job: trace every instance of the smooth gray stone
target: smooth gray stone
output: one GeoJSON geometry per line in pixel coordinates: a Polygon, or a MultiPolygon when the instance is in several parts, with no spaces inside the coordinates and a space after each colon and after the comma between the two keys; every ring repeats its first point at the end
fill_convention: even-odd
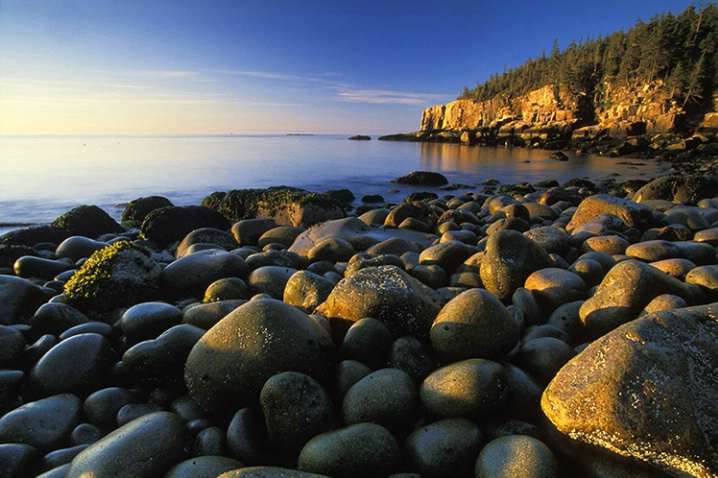
{"type": "Polygon", "coordinates": [[[73,336],[60,342],[47,352],[35,365],[30,373],[28,387],[32,394],[44,396],[62,393],[71,393],[81,396],[85,396],[94,391],[102,388],[109,378],[112,367],[117,360],[117,356],[108,340],[100,335],[91,333],[73,336]]]}
{"type": "Polygon", "coordinates": [[[186,429],[184,421],[176,414],[168,412],[156,412],[137,419],[119,428],[85,449],[72,461],[67,471],[66,478],[81,478],[89,476],[103,476],[118,478],[153,478],[161,476],[177,463],[182,456],[186,429]]]}
{"type": "Polygon", "coordinates": [[[71,432],[78,425],[81,415],[81,401],[77,396],[70,394],[60,394],[27,403],[5,414],[0,420],[0,443],[24,443],[34,447],[41,452],[51,451],[69,443],[71,432]]]}
{"type": "Polygon", "coordinates": [[[163,478],[215,478],[224,473],[233,470],[239,469],[245,467],[242,463],[236,460],[222,456],[197,456],[181,462],[174,466],[163,478]]]}
{"type": "Polygon", "coordinates": [[[184,313],[177,307],[164,302],[144,302],[132,306],[124,312],[120,320],[120,327],[130,343],[135,343],[146,340],[155,339],[162,333],[171,327],[180,323],[184,313]]]}

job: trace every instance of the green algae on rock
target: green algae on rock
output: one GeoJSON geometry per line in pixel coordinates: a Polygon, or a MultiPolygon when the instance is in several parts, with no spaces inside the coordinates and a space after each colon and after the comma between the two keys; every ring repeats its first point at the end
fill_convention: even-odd
{"type": "Polygon", "coordinates": [[[119,241],[92,254],[82,267],[65,285],[64,292],[68,304],[86,312],[106,312],[121,307],[128,307],[149,298],[155,290],[161,270],[161,265],[152,259],[148,250],[128,241],[119,241]]]}

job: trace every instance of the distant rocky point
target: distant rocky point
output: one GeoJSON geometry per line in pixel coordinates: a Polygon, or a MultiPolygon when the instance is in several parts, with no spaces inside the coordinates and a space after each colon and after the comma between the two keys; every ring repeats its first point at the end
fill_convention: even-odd
{"type": "Polygon", "coordinates": [[[371,140],[371,137],[366,135],[356,135],[348,138],[350,140],[371,140]]]}

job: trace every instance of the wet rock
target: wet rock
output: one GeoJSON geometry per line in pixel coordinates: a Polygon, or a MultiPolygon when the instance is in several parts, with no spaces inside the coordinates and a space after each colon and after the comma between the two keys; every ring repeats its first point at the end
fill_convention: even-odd
{"type": "Polygon", "coordinates": [[[12,369],[17,365],[19,360],[26,345],[26,340],[24,335],[19,331],[8,326],[0,325],[0,369],[12,369]]]}
{"type": "Polygon", "coordinates": [[[523,286],[529,275],[535,271],[551,265],[551,260],[545,249],[527,237],[517,231],[503,230],[495,233],[487,240],[485,253],[481,262],[480,275],[487,291],[491,292],[500,300],[504,301],[509,300],[516,289],[523,286]]]}
{"type": "Polygon", "coordinates": [[[394,266],[403,269],[405,266],[405,262],[400,258],[392,254],[370,255],[366,253],[358,253],[351,257],[345,268],[344,274],[345,278],[350,276],[359,270],[371,267],[394,266]]]}
{"type": "Polygon", "coordinates": [[[243,464],[236,460],[222,456],[197,456],[181,462],[174,466],[165,474],[163,478],[214,478],[226,472],[237,469],[243,468],[243,464]]]}
{"type": "Polygon", "coordinates": [[[449,418],[434,422],[419,429],[410,434],[405,441],[405,459],[409,468],[428,478],[445,476],[450,473],[454,477],[472,477],[476,458],[483,444],[482,434],[478,426],[471,421],[461,418],[449,418]]]}
{"type": "Polygon", "coordinates": [[[649,265],[633,260],[627,260],[619,263],[611,269],[598,287],[595,294],[584,302],[580,310],[581,320],[592,333],[602,334],[609,331],[620,325],[636,318],[639,312],[655,297],[662,294],[672,294],[684,298],[689,304],[693,303],[693,293],[685,284],[649,265]]]}
{"type": "Polygon", "coordinates": [[[330,478],[325,475],[321,475],[313,473],[299,471],[295,469],[267,466],[254,466],[231,471],[222,474],[217,478],[286,478],[290,476],[293,478],[330,478]]]}
{"type": "Polygon", "coordinates": [[[0,445],[0,476],[8,478],[21,478],[27,476],[33,476],[31,471],[37,469],[37,464],[40,459],[38,452],[34,447],[26,444],[16,443],[5,443],[0,445]]]}
{"type": "Polygon", "coordinates": [[[211,209],[200,206],[166,206],[152,211],[146,217],[141,226],[140,230],[143,237],[152,241],[161,247],[183,239],[187,234],[196,229],[207,228],[214,228],[222,230],[230,229],[230,223],[222,215],[211,209]]]}
{"type": "Polygon", "coordinates": [[[89,320],[87,316],[75,308],[63,303],[45,303],[38,309],[30,320],[31,332],[30,336],[34,338],[38,338],[43,335],[50,334],[59,336],[68,329],[78,325],[87,323],[89,320]]]}
{"type": "Polygon", "coordinates": [[[130,343],[136,343],[142,341],[156,338],[163,332],[171,327],[180,323],[182,319],[183,313],[179,308],[164,302],[144,302],[131,307],[124,312],[120,320],[120,327],[130,343]]]}
{"type": "Polygon", "coordinates": [[[342,357],[348,359],[352,359],[363,363],[374,369],[384,368],[388,362],[388,354],[392,341],[392,334],[385,324],[376,319],[370,318],[363,318],[353,323],[344,337],[339,350],[342,357]]]}
{"type": "Polygon", "coordinates": [[[281,300],[284,296],[285,286],[293,275],[298,272],[296,269],[276,266],[265,266],[254,270],[250,273],[247,280],[250,290],[253,294],[266,294],[275,299],[281,300]]]}
{"type": "Polygon", "coordinates": [[[248,299],[249,297],[249,287],[245,281],[237,277],[226,277],[213,282],[206,288],[202,302],[207,303],[227,300],[248,299]]]}
{"type": "Polygon", "coordinates": [[[626,250],[630,245],[629,240],[617,235],[608,235],[606,236],[598,236],[590,237],[584,241],[581,247],[583,252],[597,251],[607,254],[611,256],[619,254],[624,254],[626,250]]]}
{"type": "Polygon", "coordinates": [[[656,179],[639,189],[634,196],[633,200],[640,203],[648,200],[663,199],[671,201],[675,203],[681,203],[691,205],[696,204],[699,200],[712,197],[718,189],[718,179],[714,176],[667,176],[656,179]]]}
{"type": "Polygon", "coordinates": [[[391,180],[390,183],[405,184],[423,186],[442,186],[448,184],[446,177],[439,173],[428,171],[415,171],[401,177],[391,180]]]}
{"type": "Polygon", "coordinates": [[[437,236],[406,229],[395,229],[389,230],[369,225],[357,218],[350,217],[344,219],[329,221],[308,230],[299,235],[291,246],[289,250],[306,257],[311,249],[320,242],[328,238],[342,238],[352,245],[355,251],[365,250],[385,240],[397,238],[426,247],[432,244],[437,236]]]}
{"type": "Polygon", "coordinates": [[[13,276],[7,275],[0,275],[0,325],[10,325],[23,322],[26,319],[30,318],[42,304],[49,300],[55,292],[38,286],[28,280],[13,276]]]}
{"type": "Polygon", "coordinates": [[[66,475],[67,478],[78,478],[86,476],[111,476],[119,478],[157,477],[164,474],[182,457],[185,434],[185,424],[178,415],[167,412],[155,412],[134,420],[112,432],[80,453],[71,463],[66,475]]]}
{"type": "Polygon", "coordinates": [[[298,308],[307,313],[311,313],[322,303],[326,300],[335,286],[334,282],[322,276],[304,270],[295,272],[288,280],[284,288],[283,297],[283,301],[298,308]]]}
{"type": "Polygon", "coordinates": [[[328,317],[353,322],[365,317],[372,317],[383,322],[395,335],[414,334],[426,337],[439,309],[432,299],[412,278],[396,266],[383,266],[362,269],[339,282],[324,303],[317,308],[316,313],[328,317]]]}
{"type": "Polygon", "coordinates": [[[257,244],[258,247],[263,248],[271,244],[279,244],[283,246],[290,247],[294,242],[297,237],[305,231],[305,227],[295,226],[277,226],[267,231],[258,239],[257,244]]]}
{"type": "Polygon", "coordinates": [[[117,415],[120,409],[127,404],[135,402],[139,398],[130,390],[117,387],[109,387],[94,392],[87,397],[83,403],[83,410],[87,418],[91,423],[103,428],[116,424],[117,415]]]}
{"type": "Polygon", "coordinates": [[[475,470],[475,478],[509,478],[514,477],[537,478],[555,478],[559,476],[557,460],[552,451],[542,442],[532,437],[523,435],[510,435],[497,438],[488,443],[481,451],[476,461],[475,470]]]}
{"type": "Polygon", "coordinates": [[[700,287],[705,293],[707,298],[712,301],[718,300],[718,265],[713,265],[709,266],[703,266],[697,267],[688,273],[685,278],[686,282],[690,284],[694,284],[700,287]]]}
{"type": "Polygon", "coordinates": [[[29,445],[43,453],[60,448],[68,444],[72,430],[79,424],[81,416],[81,401],[77,396],[69,394],[60,394],[27,403],[7,413],[0,418],[0,443],[20,443],[29,445]]]}
{"type": "Polygon", "coordinates": [[[531,374],[540,384],[545,385],[551,380],[564,364],[574,357],[576,353],[574,349],[564,341],[553,337],[539,337],[525,342],[520,348],[518,353],[517,360],[523,369],[531,374]]]}
{"type": "Polygon", "coordinates": [[[389,353],[389,366],[403,371],[410,375],[416,383],[421,383],[427,375],[436,369],[436,363],[428,347],[421,341],[413,336],[406,336],[397,338],[392,344],[389,353]]]}
{"type": "Polygon", "coordinates": [[[614,330],[594,342],[561,369],[544,393],[541,408],[554,425],[573,440],[603,447],[621,455],[642,460],[675,476],[709,476],[717,467],[716,448],[715,404],[718,388],[712,377],[716,366],[718,330],[715,319],[718,309],[712,305],[661,312],[637,319],[614,330]]]}
{"type": "Polygon", "coordinates": [[[66,235],[65,237],[76,236],[82,236],[95,238],[107,233],[118,233],[123,231],[122,227],[102,209],[93,205],[85,205],[76,207],[55,219],[51,224],[52,227],[62,230],[66,235]]]}
{"type": "Polygon", "coordinates": [[[327,375],[330,364],[329,358],[333,352],[333,345],[329,336],[323,328],[301,311],[283,302],[271,299],[261,299],[248,302],[236,309],[205,333],[189,354],[185,367],[185,381],[190,394],[205,409],[225,415],[249,404],[257,404],[262,386],[270,376],[285,371],[298,371],[319,379],[327,375]]]}
{"type": "Polygon", "coordinates": [[[445,360],[452,361],[474,358],[496,358],[509,352],[517,345],[520,335],[520,326],[507,311],[505,306],[492,294],[482,289],[470,289],[460,294],[451,300],[441,309],[431,327],[430,336],[433,347],[445,360]]]}
{"type": "Polygon", "coordinates": [[[246,300],[224,300],[216,302],[199,304],[192,305],[184,310],[182,322],[199,327],[203,329],[208,330],[228,314],[241,305],[247,302],[246,300]]]}
{"type": "Polygon", "coordinates": [[[499,363],[485,359],[469,359],[447,365],[431,373],[420,386],[420,398],[427,411],[434,415],[447,418],[456,417],[472,419],[484,419],[502,408],[508,397],[508,383],[505,370],[499,363]]]}
{"type": "Polygon", "coordinates": [[[548,226],[542,226],[544,227],[533,228],[524,232],[524,235],[528,237],[540,245],[549,253],[554,253],[564,256],[569,249],[571,242],[570,236],[564,231],[556,227],[548,226]]]}
{"type": "Polygon", "coordinates": [[[626,227],[635,227],[639,229],[645,229],[651,225],[652,215],[650,208],[644,205],[626,199],[600,194],[585,198],[580,204],[566,228],[568,232],[589,221],[601,215],[610,214],[618,217],[624,223],[626,227]]]}
{"type": "Polygon", "coordinates": [[[683,298],[669,294],[664,294],[656,297],[639,313],[639,317],[653,313],[665,310],[684,308],[689,306],[683,298]]]}
{"type": "Polygon", "coordinates": [[[261,389],[259,400],[264,416],[269,439],[272,444],[280,450],[292,453],[298,453],[308,440],[321,433],[328,431],[333,428],[339,423],[338,416],[326,391],[317,381],[303,373],[289,371],[280,373],[269,378],[261,389]]]}
{"type": "Polygon", "coordinates": [[[151,300],[157,289],[157,282],[160,276],[161,266],[152,259],[148,250],[127,241],[119,241],[94,253],[83,265],[79,271],[65,285],[65,295],[68,304],[86,313],[100,313],[123,307],[128,307],[145,300],[151,300]]]}
{"type": "Polygon", "coordinates": [[[226,231],[210,227],[204,227],[189,232],[181,241],[177,248],[176,257],[182,257],[188,254],[193,245],[212,245],[225,250],[232,250],[239,246],[233,235],[226,231]]]}
{"type": "Polygon", "coordinates": [[[631,245],[625,250],[625,254],[632,258],[646,262],[654,262],[679,257],[680,251],[676,245],[671,242],[663,240],[653,240],[651,241],[646,241],[631,245]]]}
{"type": "Polygon", "coordinates": [[[249,268],[244,260],[239,256],[223,250],[206,250],[191,254],[176,260],[163,269],[159,277],[159,284],[165,295],[175,298],[188,297],[202,298],[208,286],[217,280],[227,277],[233,277],[246,278],[249,273],[249,268]]]}
{"type": "Polygon", "coordinates": [[[35,364],[29,376],[28,389],[33,396],[45,396],[70,393],[80,396],[85,396],[94,391],[103,387],[110,373],[111,368],[117,359],[116,355],[109,341],[101,335],[88,333],[74,336],[60,342],[52,348],[35,364]]]}
{"type": "Polygon", "coordinates": [[[361,379],[372,373],[372,369],[363,363],[353,360],[343,360],[338,365],[335,371],[335,387],[339,397],[343,397],[350,388],[361,379]]]}
{"type": "Polygon", "coordinates": [[[323,260],[327,260],[335,262],[347,261],[354,253],[354,247],[347,241],[340,238],[328,238],[319,242],[308,251],[307,258],[313,262],[323,260]]]}
{"type": "Polygon", "coordinates": [[[448,273],[452,273],[455,269],[475,253],[476,250],[461,242],[457,241],[448,241],[427,248],[422,251],[419,256],[419,262],[423,265],[439,265],[448,273]]]}
{"type": "Polygon", "coordinates": [[[35,278],[49,280],[61,273],[68,270],[75,268],[75,264],[68,261],[49,259],[40,257],[30,256],[24,256],[17,259],[13,266],[16,275],[23,278],[35,278]]]}
{"type": "Polygon", "coordinates": [[[277,227],[277,223],[272,218],[253,218],[251,219],[245,219],[237,222],[232,226],[231,231],[236,241],[242,246],[257,246],[260,237],[266,232],[273,228],[277,227]]]}
{"type": "Polygon", "coordinates": [[[149,214],[155,210],[173,205],[169,199],[161,196],[149,196],[136,199],[129,202],[126,206],[121,216],[121,226],[128,228],[134,228],[139,229],[147,216],[149,214]]]}
{"type": "Polygon", "coordinates": [[[582,278],[578,275],[570,271],[553,267],[548,267],[532,273],[526,280],[524,287],[531,292],[546,313],[550,313],[558,307],[563,304],[585,298],[586,294],[586,286],[582,278]]]}
{"type": "MultiPolygon", "coordinates": [[[[424,202],[418,201],[414,201],[409,203],[404,203],[392,209],[385,221],[383,225],[390,227],[401,227],[402,223],[408,219],[417,220],[424,224],[427,230],[432,230],[438,221],[438,217],[432,208],[424,202]]],[[[412,228],[416,231],[421,229],[412,228]]]]}
{"type": "Polygon", "coordinates": [[[366,476],[385,476],[396,470],[400,463],[401,457],[399,445],[390,432],[380,425],[369,423],[360,423],[319,435],[310,440],[301,451],[298,461],[298,467],[300,471],[323,474],[334,477],[358,478],[366,476]]]}
{"type": "Polygon", "coordinates": [[[192,348],[199,340],[206,331],[202,329],[188,324],[179,324],[169,328],[157,337],[140,342],[129,348],[122,356],[122,369],[131,376],[138,378],[142,377],[164,379],[181,376],[184,363],[192,348]]]}
{"type": "Polygon", "coordinates": [[[418,405],[418,391],[416,385],[407,373],[397,369],[385,368],[371,373],[358,381],[346,392],[342,404],[342,413],[345,424],[356,424],[366,422],[376,423],[391,429],[407,425],[411,423],[418,405]]]}

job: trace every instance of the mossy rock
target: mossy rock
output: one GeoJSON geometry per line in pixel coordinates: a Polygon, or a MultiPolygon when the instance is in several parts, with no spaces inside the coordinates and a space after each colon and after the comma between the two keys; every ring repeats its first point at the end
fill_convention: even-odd
{"type": "Polygon", "coordinates": [[[94,253],[65,285],[64,293],[68,304],[86,312],[106,312],[121,307],[128,307],[137,303],[151,299],[162,267],[151,258],[149,251],[128,241],[119,241],[94,253]]]}
{"type": "Polygon", "coordinates": [[[54,220],[50,225],[65,232],[68,236],[82,236],[94,238],[107,233],[117,233],[124,230],[113,218],[103,210],[97,206],[91,205],[83,205],[74,208],[54,220]]]}
{"type": "Polygon", "coordinates": [[[129,202],[125,208],[121,216],[121,225],[127,228],[139,228],[148,214],[157,209],[173,205],[169,199],[161,196],[149,196],[136,199],[129,202]]]}
{"type": "Polygon", "coordinates": [[[280,186],[263,189],[252,189],[232,190],[225,193],[215,192],[203,199],[202,205],[216,210],[231,222],[236,222],[244,219],[257,218],[272,218],[280,225],[302,226],[307,227],[320,222],[344,217],[344,213],[338,202],[328,195],[316,193],[293,187],[280,186]]]}

